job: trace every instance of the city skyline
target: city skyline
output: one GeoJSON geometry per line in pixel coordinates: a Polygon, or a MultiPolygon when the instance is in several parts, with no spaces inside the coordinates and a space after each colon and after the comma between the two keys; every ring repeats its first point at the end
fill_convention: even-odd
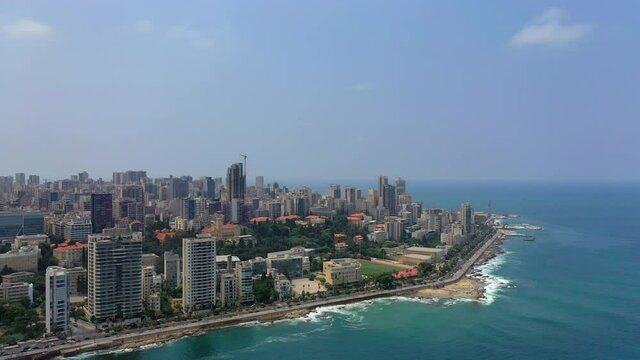
{"type": "Polygon", "coordinates": [[[146,169],[152,177],[187,174],[224,176],[227,164],[240,161],[240,153],[248,153],[248,179],[260,174],[270,179],[370,179],[382,173],[403,175],[408,179],[639,179],[640,169],[626,165],[638,158],[638,150],[629,147],[640,128],[637,122],[638,62],[640,53],[635,46],[637,2],[622,2],[603,11],[601,4],[576,1],[505,2],[490,6],[478,3],[455,4],[444,2],[390,4],[383,2],[316,3],[280,2],[247,5],[233,2],[195,2],[191,6],[143,1],[132,4],[105,2],[35,2],[5,1],[0,8],[0,116],[6,149],[13,155],[1,157],[0,174],[29,173],[54,180],[85,169],[95,178],[109,178],[111,170],[146,169]]]}

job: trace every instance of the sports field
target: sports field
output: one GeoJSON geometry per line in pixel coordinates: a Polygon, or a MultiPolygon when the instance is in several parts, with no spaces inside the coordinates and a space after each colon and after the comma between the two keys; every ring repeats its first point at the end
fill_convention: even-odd
{"type": "Polygon", "coordinates": [[[393,273],[404,269],[397,267],[389,265],[380,264],[365,260],[358,260],[359,263],[360,261],[362,274],[370,277],[372,276],[376,276],[383,273],[393,273]]]}

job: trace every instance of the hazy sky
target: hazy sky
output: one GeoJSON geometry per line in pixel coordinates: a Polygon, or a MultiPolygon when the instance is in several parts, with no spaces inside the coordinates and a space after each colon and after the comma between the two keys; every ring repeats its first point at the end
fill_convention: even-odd
{"type": "Polygon", "coordinates": [[[178,175],[223,175],[227,166],[247,152],[250,178],[258,174],[272,178],[372,178],[380,174],[429,179],[558,179],[589,178],[640,179],[640,21],[640,1],[352,1],[4,1],[0,4],[0,174],[35,173],[47,178],[62,177],[86,169],[93,177],[110,177],[113,170],[146,169],[151,176],[178,175]]]}

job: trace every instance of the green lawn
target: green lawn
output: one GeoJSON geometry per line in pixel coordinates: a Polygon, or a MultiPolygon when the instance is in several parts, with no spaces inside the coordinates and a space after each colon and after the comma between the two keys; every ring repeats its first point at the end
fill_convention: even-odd
{"type": "Polygon", "coordinates": [[[397,267],[369,262],[370,261],[359,261],[361,264],[361,268],[362,274],[370,277],[385,273],[393,273],[404,269],[397,267]]]}

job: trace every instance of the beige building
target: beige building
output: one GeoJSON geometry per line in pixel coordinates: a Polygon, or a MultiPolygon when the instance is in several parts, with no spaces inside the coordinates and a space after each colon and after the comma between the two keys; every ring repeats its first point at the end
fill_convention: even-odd
{"type": "Polygon", "coordinates": [[[69,286],[70,296],[81,296],[87,294],[87,272],[85,268],[79,267],[75,267],[73,268],[67,269],[69,276],[69,286]]]}
{"type": "Polygon", "coordinates": [[[10,274],[4,275],[2,277],[2,283],[11,283],[28,282],[34,278],[35,274],[36,273],[28,272],[15,272],[10,274]]]}
{"type": "Polygon", "coordinates": [[[33,298],[33,285],[25,282],[11,283],[6,283],[4,282],[0,284],[0,301],[9,303],[22,301],[27,300],[32,304],[33,298]]]}
{"type": "Polygon", "coordinates": [[[233,307],[238,305],[238,283],[237,278],[234,272],[225,272],[220,275],[220,305],[222,308],[229,307],[233,307]]]}
{"type": "Polygon", "coordinates": [[[58,265],[67,268],[71,268],[75,267],[82,266],[82,261],[85,254],[87,250],[87,244],[77,243],[73,245],[68,245],[68,243],[62,243],[57,247],[53,250],[53,254],[56,259],[58,259],[58,265]]]}
{"type": "Polygon", "coordinates": [[[25,246],[15,250],[11,250],[6,253],[0,255],[0,272],[5,266],[14,271],[37,272],[38,268],[38,261],[39,251],[38,247],[25,246]]]}
{"type": "Polygon", "coordinates": [[[323,271],[325,276],[326,282],[331,285],[338,285],[354,283],[362,281],[361,264],[353,259],[347,258],[343,258],[341,259],[335,259],[323,262],[323,271]]]}
{"type": "Polygon", "coordinates": [[[14,241],[13,248],[15,249],[19,249],[24,246],[38,246],[45,245],[49,244],[49,236],[42,234],[37,234],[35,235],[24,235],[16,236],[14,241]]]}

